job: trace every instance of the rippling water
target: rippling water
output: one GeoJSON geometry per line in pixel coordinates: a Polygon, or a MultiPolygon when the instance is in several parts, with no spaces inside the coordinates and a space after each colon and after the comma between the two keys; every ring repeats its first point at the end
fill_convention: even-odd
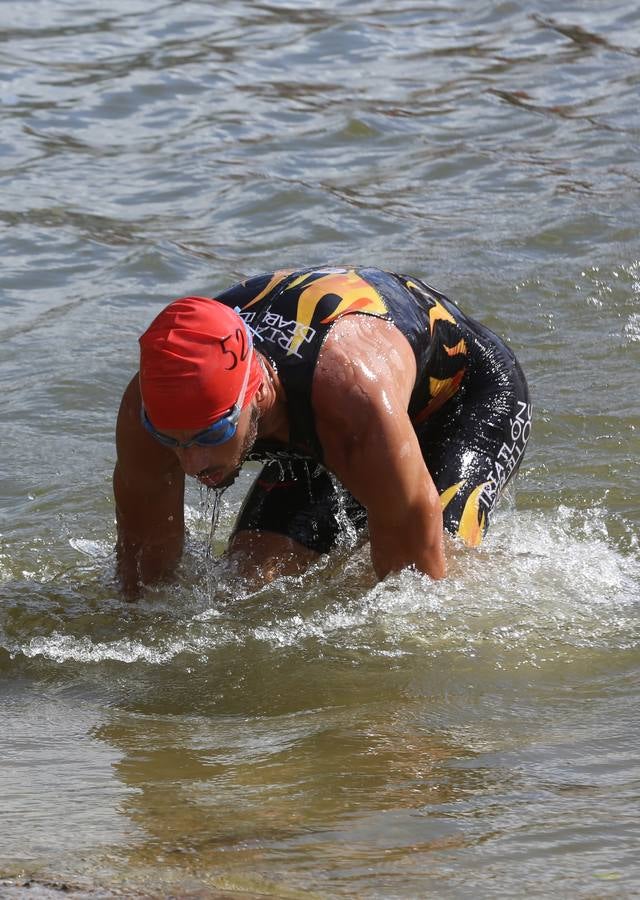
{"type": "MultiPolygon", "coordinates": [[[[64,883],[84,895],[289,896],[636,896],[640,890],[638,799],[639,589],[639,452],[640,252],[638,243],[640,15],[631,0],[595,4],[418,2],[195,2],[25,0],[0,4],[1,382],[3,403],[0,574],[0,894],[56,895],[64,883]],[[113,584],[112,429],[121,392],[136,368],[136,336],[167,301],[183,293],[213,293],[237,278],[273,267],[331,262],[372,263],[425,278],[510,340],[528,375],[538,416],[514,503],[505,504],[481,551],[450,546],[452,576],[438,585],[408,572],[374,585],[365,547],[345,548],[304,576],[252,592],[209,551],[211,501],[192,487],[188,498],[189,544],[177,586],[154,589],[136,607],[122,603],[113,584]]],[[[247,472],[226,495],[213,549],[220,550],[251,477],[247,472]]]]}

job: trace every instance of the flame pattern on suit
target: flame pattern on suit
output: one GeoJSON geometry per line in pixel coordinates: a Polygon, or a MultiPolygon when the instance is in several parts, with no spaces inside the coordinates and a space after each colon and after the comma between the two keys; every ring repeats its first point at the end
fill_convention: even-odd
{"type": "MultiPolygon", "coordinates": [[[[431,355],[433,372],[429,374],[429,399],[423,409],[413,417],[414,425],[420,425],[445,405],[456,394],[463,380],[467,366],[468,347],[465,338],[461,336],[457,320],[451,312],[435,297],[429,297],[432,304],[428,314],[430,333],[433,350],[431,355]]],[[[407,281],[407,287],[425,296],[425,292],[414,281],[407,281]]]]}
{"type": "MultiPolygon", "coordinates": [[[[338,302],[332,312],[320,320],[320,324],[325,325],[329,324],[345,314],[357,312],[383,316],[387,316],[388,310],[379,293],[356,272],[352,270],[323,274],[313,280],[300,293],[297,306],[297,321],[309,327],[316,311],[325,298],[337,298],[338,302]]],[[[305,277],[299,280],[295,280],[286,288],[289,290],[305,283],[305,277]]],[[[300,339],[294,342],[290,353],[299,348],[300,339]]]]}
{"type": "MultiPolygon", "coordinates": [[[[417,376],[409,411],[427,465],[440,496],[445,528],[471,546],[480,545],[494,504],[512,471],[516,471],[527,441],[508,443],[530,425],[530,407],[526,382],[512,354],[496,336],[463,314],[455,304],[420,280],[375,269],[331,268],[309,270],[283,269],[252,278],[226,291],[219,299],[238,309],[253,332],[257,348],[271,357],[286,385],[292,425],[302,424],[300,445],[309,446],[313,458],[314,426],[311,404],[311,385],[318,353],[329,327],[343,315],[360,313],[389,320],[406,336],[416,356],[417,376]]],[[[321,450],[314,455],[321,461],[321,450]]]]}

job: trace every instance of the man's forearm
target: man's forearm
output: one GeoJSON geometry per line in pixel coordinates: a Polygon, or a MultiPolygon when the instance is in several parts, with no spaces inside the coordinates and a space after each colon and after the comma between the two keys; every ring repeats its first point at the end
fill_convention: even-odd
{"type": "Polygon", "coordinates": [[[405,568],[412,567],[436,580],[446,577],[447,569],[443,546],[423,547],[414,554],[405,552],[392,554],[375,547],[372,541],[371,550],[371,556],[374,569],[379,580],[383,579],[390,573],[400,571],[405,568]]]}
{"type": "Polygon", "coordinates": [[[369,518],[372,563],[377,576],[382,579],[391,572],[396,572],[411,566],[435,579],[445,578],[447,570],[443,536],[442,515],[439,503],[429,511],[415,512],[401,524],[389,527],[389,523],[385,519],[379,526],[369,518]]]}
{"type": "Polygon", "coordinates": [[[130,473],[128,479],[121,465],[116,463],[113,479],[117,533],[116,553],[118,577],[124,594],[133,599],[141,593],[142,587],[171,577],[181,557],[184,542],[183,479],[167,478],[145,490],[131,484],[136,480],[130,473]]]}
{"type": "Polygon", "coordinates": [[[183,535],[173,535],[170,540],[154,543],[133,539],[127,536],[119,529],[116,547],[117,575],[123,592],[127,598],[134,599],[141,594],[143,586],[152,584],[170,578],[173,574],[182,554],[184,539],[183,535]]]}

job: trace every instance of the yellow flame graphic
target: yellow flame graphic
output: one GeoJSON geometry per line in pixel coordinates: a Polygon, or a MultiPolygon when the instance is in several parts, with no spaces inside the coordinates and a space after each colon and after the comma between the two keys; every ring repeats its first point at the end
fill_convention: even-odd
{"type": "Polygon", "coordinates": [[[476,547],[481,543],[483,536],[486,517],[484,512],[480,513],[479,508],[479,498],[487,483],[486,481],[474,489],[467,500],[459,523],[458,534],[463,540],[467,546],[476,547]]]}
{"type": "Polygon", "coordinates": [[[242,308],[245,310],[256,304],[271,291],[283,280],[295,270],[277,270],[273,275],[266,287],[255,297],[242,308]]]}
{"type": "Polygon", "coordinates": [[[440,320],[449,322],[453,324],[456,324],[455,318],[446,309],[442,304],[435,300],[434,306],[429,311],[430,328],[432,336],[433,335],[436,323],[440,320]]]}
{"type": "Polygon", "coordinates": [[[467,346],[465,340],[461,339],[455,346],[449,347],[443,344],[443,348],[450,357],[461,354],[467,355],[467,346]]]}
{"type": "Polygon", "coordinates": [[[443,511],[448,505],[458,492],[462,486],[466,483],[466,479],[464,479],[444,490],[440,495],[441,506],[443,511]]]}
{"type": "Polygon", "coordinates": [[[297,321],[303,327],[297,330],[288,353],[292,354],[297,351],[312,320],[315,311],[319,303],[326,294],[334,294],[340,297],[340,301],[332,313],[321,321],[324,325],[349,311],[364,311],[371,314],[385,315],[388,311],[383,300],[376,290],[354,271],[328,274],[317,279],[302,291],[298,300],[297,321]]]}

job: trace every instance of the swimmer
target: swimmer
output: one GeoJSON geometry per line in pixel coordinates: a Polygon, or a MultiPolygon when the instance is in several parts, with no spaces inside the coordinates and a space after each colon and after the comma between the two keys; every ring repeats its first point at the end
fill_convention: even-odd
{"type": "Polygon", "coordinates": [[[167,305],[140,338],[140,369],[124,391],[116,426],[117,460],[114,473],[118,576],[125,595],[135,597],[145,585],[171,578],[183,552],[185,474],[210,488],[221,488],[233,482],[245,460],[260,460],[264,463],[238,515],[227,549],[247,575],[265,579],[299,572],[338,543],[345,514],[358,533],[368,529],[372,566],[379,579],[410,566],[436,580],[446,576],[445,530],[470,546],[479,546],[503,489],[519,469],[531,428],[531,408],[526,380],[512,351],[494,334],[420,279],[376,268],[333,268],[270,272],[247,279],[212,298],[185,297],[167,305]]]}

